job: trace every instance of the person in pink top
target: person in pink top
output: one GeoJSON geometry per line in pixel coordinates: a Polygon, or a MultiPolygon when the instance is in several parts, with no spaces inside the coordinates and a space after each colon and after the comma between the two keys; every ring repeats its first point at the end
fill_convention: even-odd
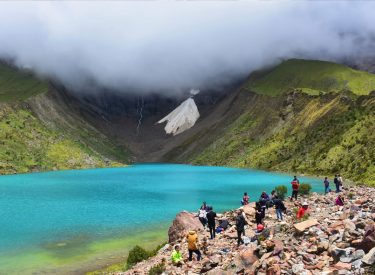
{"type": "Polygon", "coordinates": [[[335,205],[342,206],[344,205],[344,200],[341,195],[338,195],[338,196],[335,201],[335,205]]]}

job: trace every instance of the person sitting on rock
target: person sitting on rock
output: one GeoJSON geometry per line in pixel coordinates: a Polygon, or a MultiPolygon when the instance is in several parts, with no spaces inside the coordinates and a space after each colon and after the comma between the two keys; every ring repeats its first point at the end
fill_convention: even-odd
{"type": "Polygon", "coordinates": [[[216,214],[213,210],[213,207],[211,206],[208,208],[209,210],[206,216],[207,217],[207,221],[210,233],[210,237],[211,239],[215,238],[215,222],[216,214]]]}
{"type": "Polygon", "coordinates": [[[208,252],[208,241],[207,237],[203,237],[201,244],[200,242],[200,246],[202,250],[202,251],[206,256],[208,252]]]}
{"type": "Polygon", "coordinates": [[[299,209],[297,213],[297,219],[301,219],[302,218],[306,215],[308,214],[308,205],[307,201],[304,201],[302,205],[299,209]]]}
{"type": "Polygon", "coordinates": [[[206,210],[201,208],[202,209],[199,209],[198,217],[204,228],[206,227],[207,223],[207,219],[206,214],[207,216],[207,212],[206,210]]]}
{"type": "Polygon", "coordinates": [[[256,202],[255,211],[255,217],[256,223],[257,225],[262,223],[262,213],[261,206],[259,202],[256,202]]]}
{"type": "Polygon", "coordinates": [[[249,204],[249,197],[247,193],[248,192],[245,192],[243,198],[241,202],[242,205],[246,205],[249,204]]]}
{"type": "Polygon", "coordinates": [[[179,245],[175,245],[174,249],[171,255],[171,257],[173,265],[180,266],[182,266],[184,262],[183,263],[183,258],[180,250],[180,246],[179,245]]]}
{"type": "Polygon", "coordinates": [[[343,197],[339,194],[335,201],[335,205],[340,206],[344,206],[344,201],[343,197]]]}
{"type": "Polygon", "coordinates": [[[192,257],[193,253],[197,254],[197,260],[200,261],[201,257],[201,253],[198,248],[198,236],[196,232],[197,231],[191,230],[187,235],[188,249],[189,257],[189,261],[192,261],[192,257]]]}
{"type": "Polygon", "coordinates": [[[223,220],[219,220],[219,222],[220,222],[218,227],[216,229],[216,233],[221,233],[221,232],[226,230],[228,228],[229,224],[228,220],[224,219],[223,220]]]}
{"type": "Polygon", "coordinates": [[[238,210],[237,213],[236,221],[237,239],[237,244],[239,247],[242,242],[243,244],[242,235],[245,235],[245,228],[246,222],[241,210],[238,210]]]}

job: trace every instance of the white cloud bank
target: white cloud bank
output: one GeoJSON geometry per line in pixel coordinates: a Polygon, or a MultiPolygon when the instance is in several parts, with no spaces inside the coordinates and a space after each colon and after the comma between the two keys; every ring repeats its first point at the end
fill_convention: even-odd
{"type": "Polygon", "coordinates": [[[336,60],[344,57],[374,52],[375,30],[375,3],[350,1],[309,2],[295,1],[196,1],[94,2],[78,1],[72,2],[0,2],[0,58],[11,58],[20,66],[29,66],[44,75],[57,78],[70,88],[84,89],[87,84],[93,82],[110,89],[124,90],[176,92],[193,87],[201,88],[210,85],[223,83],[235,76],[243,76],[253,70],[275,62],[280,58],[300,57],[336,60]]]}

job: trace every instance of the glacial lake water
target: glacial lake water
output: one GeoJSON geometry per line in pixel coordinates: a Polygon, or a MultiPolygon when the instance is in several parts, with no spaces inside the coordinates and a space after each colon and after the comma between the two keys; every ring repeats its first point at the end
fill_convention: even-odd
{"type": "MultiPolygon", "coordinates": [[[[166,164],[141,164],[122,168],[114,168],[66,171],[0,176],[0,274],[80,274],[94,267],[117,261],[126,256],[127,251],[136,244],[146,247],[150,247],[167,240],[167,229],[176,214],[181,210],[196,211],[203,200],[214,207],[215,211],[219,212],[239,207],[244,190],[248,192],[252,201],[258,199],[261,191],[269,192],[277,185],[284,184],[290,189],[291,175],[246,169],[166,164]]],[[[323,192],[322,179],[301,177],[299,181],[312,183],[313,191],[323,192]]]]}

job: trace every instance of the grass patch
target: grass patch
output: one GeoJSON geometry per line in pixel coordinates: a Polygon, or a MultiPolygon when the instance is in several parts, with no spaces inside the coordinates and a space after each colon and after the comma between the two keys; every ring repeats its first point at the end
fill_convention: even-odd
{"type": "Polygon", "coordinates": [[[0,101],[6,102],[13,101],[21,101],[38,94],[48,92],[48,86],[47,82],[38,79],[30,73],[26,71],[19,70],[1,63],[0,64],[0,101]]]}
{"type": "Polygon", "coordinates": [[[298,91],[312,95],[317,95],[330,92],[337,93],[343,91],[350,91],[355,94],[360,95],[368,95],[371,91],[375,90],[375,75],[367,72],[355,70],[346,66],[330,62],[312,60],[292,59],[283,62],[270,71],[264,74],[260,73],[256,73],[251,76],[249,81],[245,87],[245,89],[253,91],[262,94],[275,96],[285,92],[293,90],[298,91]]]}

